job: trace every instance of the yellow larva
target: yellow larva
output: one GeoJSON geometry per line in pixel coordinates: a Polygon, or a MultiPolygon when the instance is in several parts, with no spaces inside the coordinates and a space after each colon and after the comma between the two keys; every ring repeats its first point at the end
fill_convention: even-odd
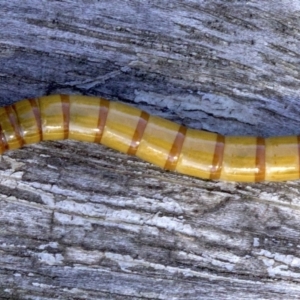
{"type": "Polygon", "coordinates": [[[27,99],[10,106],[0,108],[0,154],[10,149],[17,149],[24,145],[46,140],[72,139],[82,141],[100,143],[112,148],[131,155],[135,155],[165,169],[205,179],[247,182],[296,180],[300,178],[299,158],[300,150],[300,140],[299,136],[275,137],[269,138],[234,136],[224,136],[206,131],[189,129],[167,120],[147,114],[147,113],[121,103],[111,102],[101,98],[71,95],[53,95],[34,99],[27,99]]]}

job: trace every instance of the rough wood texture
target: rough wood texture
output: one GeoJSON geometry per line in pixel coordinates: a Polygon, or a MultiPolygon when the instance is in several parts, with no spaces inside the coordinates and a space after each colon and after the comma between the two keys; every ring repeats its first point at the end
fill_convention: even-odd
{"type": "MultiPolygon", "coordinates": [[[[300,221],[299,182],[252,184],[209,182],[165,172],[149,164],[97,145],[65,141],[42,143],[7,153],[0,163],[0,299],[300,299],[300,221]]],[[[24,1],[13,0],[1,2],[0,19],[0,103],[4,105],[28,97],[34,97],[50,93],[79,93],[117,99],[188,126],[228,134],[274,135],[299,134],[299,88],[300,8],[297,1],[161,1],[42,1],[38,0],[24,1]]]]}

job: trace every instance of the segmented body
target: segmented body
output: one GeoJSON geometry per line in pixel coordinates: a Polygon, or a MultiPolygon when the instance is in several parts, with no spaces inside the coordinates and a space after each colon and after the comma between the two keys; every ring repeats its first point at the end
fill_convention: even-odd
{"type": "Polygon", "coordinates": [[[300,178],[299,151],[300,138],[296,136],[264,138],[257,137],[225,136],[200,130],[193,130],[164,119],[150,115],[140,110],[121,103],[110,102],[102,98],[89,97],[83,96],[53,95],[34,99],[27,99],[10,106],[0,108],[0,154],[10,149],[17,149],[24,145],[46,140],[72,139],[82,141],[100,143],[112,148],[131,155],[135,155],[145,160],[168,170],[206,179],[248,182],[293,180],[300,178]]]}

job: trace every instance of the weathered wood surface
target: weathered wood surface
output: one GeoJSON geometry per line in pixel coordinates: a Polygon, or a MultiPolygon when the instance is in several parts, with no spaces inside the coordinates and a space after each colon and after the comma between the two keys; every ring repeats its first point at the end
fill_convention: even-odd
{"type": "MultiPolygon", "coordinates": [[[[299,181],[284,183],[243,184],[204,181],[163,171],[149,164],[97,145],[68,141],[42,143],[6,153],[0,164],[0,299],[300,299],[300,212],[299,181]]],[[[228,134],[275,135],[300,133],[299,90],[300,7],[297,1],[114,1],[22,1],[12,0],[1,3],[0,18],[0,103],[4,105],[24,98],[53,93],[79,93],[117,99],[188,126],[228,134]]]]}

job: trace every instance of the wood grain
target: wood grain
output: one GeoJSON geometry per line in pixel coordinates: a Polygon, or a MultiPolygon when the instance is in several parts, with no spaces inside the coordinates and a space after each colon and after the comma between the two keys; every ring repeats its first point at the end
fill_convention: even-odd
{"type": "MultiPolygon", "coordinates": [[[[5,154],[0,164],[0,297],[4,299],[58,299],[299,299],[299,182],[242,184],[205,181],[163,171],[137,159],[94,144],[64,141],[41,143],[5,154]]],[[[203,129],[225,135],[275,136],[299,134],[299,8],[296,1],[150,1],[90,1],[12,1],[3,1],[0,17],[0,99],[3,107],[19,100],[57,93],[95,95],[122,101],[190,128],[203,129]]]]}

